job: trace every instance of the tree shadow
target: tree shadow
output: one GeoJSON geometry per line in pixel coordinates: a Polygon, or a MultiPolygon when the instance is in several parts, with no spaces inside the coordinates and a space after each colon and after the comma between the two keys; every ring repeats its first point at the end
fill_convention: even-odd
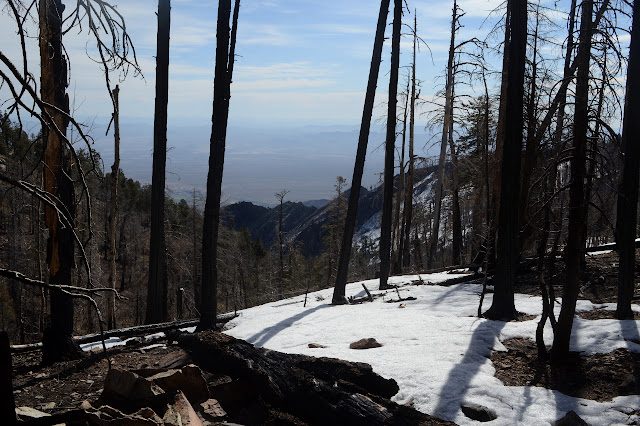
{"type": "Polygon", "coordinates": [[[635,349],[632,344],[640,345],[640,333],[638,329],[638,321],[630,319],[631,320],[619,320],[619,324],[621,329],[621,333],[626,343],[629,350],[633,348],[635,349]]]}
{"type": "MultiPolygon", "coordinates": [[[[462,285],[453,285],[446,291],[441,294],[436,298],[434,299],[433,304],[437,304],[443,301],[450,296],[455,293],[462,292],[469,292],[469,290],[466,286],[462,285]]],[[[437,285],[439,284],[434,284],[437,285]]]]}
{"type": "Polygon", "coordinates": [[[469,346],[461,361],[451,370],[443,387],[440,392],[440,398],[433,414],[435,416],[450,419],[455,418],[457,414],[460,410],[469,386],[473,378],[478,372],[482,365],[487,361],[491,354],[495,342],[506,323],[502,321],[480,320],[480,323],[473,332],[469,346]]]}
{"type": "Polygon", "coordinates": [[[247,342],[251,343],[257,347],[261,347],[272,338],[279,333],[292,325],[299,320],[323,308],[328,308],[334,306],[330,304],[324,304],[303,311],[297,314],[282,320],[272,326],[267,327],[259,332],[246,339],[247,342]]]}

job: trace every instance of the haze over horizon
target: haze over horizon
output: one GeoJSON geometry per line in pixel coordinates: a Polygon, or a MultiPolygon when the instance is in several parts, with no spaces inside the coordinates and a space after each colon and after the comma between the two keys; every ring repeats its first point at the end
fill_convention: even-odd
{"type": "MultiPolygon", "coordinates": [[[[294,2],[281,0],[243,0],[240,7],[236,62],[232,84],[223,191],[226,201],[246,200],[261,203],[274,203],[273,194],[285,188],[291,190],[287,199],[301,201],[333,197],[336,176],[344,176],[350,185],[379,6],[366,0],[352,0],[347,4],[333,0],[302,0],[294,2]]],[[[168,124],[167,186],[173,196],[186,199],[194,188],[204,192],[209,153],[217,8],[203,0],[172,0],[168,124]]],[[[148,184],[151,179],[154,100],[155,96],[156,4],[147,0],[116,1],[119,12],[124,16],[144,78],[112,74],[112,85],[120,83],[121,127],[121,167],[127,176],[148,184]]],[[[69,93],[76,116],[93,126],[94,147],[102,156],[107,170],[112,163],[113,135],[105,135],[111,106],[101,74],[92,40],[86,31],[65,33],[65,44],[71,63],[69,93]]],[[[416,149],[419,156],[431,156],[426,112],[434,107],[435,95],[442,85],[448,50],[452,1],[439,0],[434,2],[415,1],[419,35],[428,43],[428,49],[421,44],[416,63],[421,86],[416,122],[416,149]]],[[[383,152],[376,148],[383,142],[388,85],[389,43],[387,38],[383,54],[363,185],[375,185],[382,170],[383,152]]],[[[484,38],[501,19],[500,0],[461,0],[457,3],[465,13],[457,39],[484,38]]],[[[8,10],[0,12],[0,36],[3,40],[3,52],[12,59],[20,57],[20,43],[8,10]]],[[[30,64],[39,64],[36,27],[30,22],[27,48],[30,64]]],[[[402,40],[401,66],[410,64],[411,40],[408,36],[402,40]]],[[[407,69],[402,68],[399,90],[405,90],[407,69]]],[[[413,9],[405,12],[405,24],[413,21],[413,9]]],[[[494,75],[489,89],[498,87],[494,75]]],[[[499,46],[501,38],[496,35],[492,40],[499,46]]],[[[38,66],[30,66],[37,74],[38,66]]]]}

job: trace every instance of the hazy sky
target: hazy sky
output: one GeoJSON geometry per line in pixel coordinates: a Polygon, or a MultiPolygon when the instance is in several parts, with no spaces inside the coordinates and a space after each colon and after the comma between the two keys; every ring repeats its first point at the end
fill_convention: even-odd
{"type": "MultiPolygon", "coordinates": [[[[285,188],[291,189],[290,200],[331,198],[336,175],[342,175],[350,182],[370,62],[379,4],[372,0],[243,0],[241,4],[230,112],[223,191],[227,199],[274,202],[273,194],[285,188]]],[[[217,3],[203,0],[174,0],[172,4],[170,58],[168,185],[179,197],[194,187],[204,192],[211,120],[217,3]]],[[[129,74],[121,84],[122,168],[127,175],[150,183],[153,130],[157,2],[149,0],[112,0],[126,20],[145,79],[129,74]]],[[[71,31],[65,38],[71,62],[69,93],[75,102],[77,116],[94,125],[95,148],[102,154],[108,168],[112,160],[112,135],[104,136],[111,109],[100,67],[90,59],[95,57],[92,40],[86,32],[71,31]]],[[[413,8],[417,9],[419,35],[428,43],[430,51],[422,45],[417,62],[418,77],[422,80],[421,99],[429,102],[444,80],[435,78],[445,69],[449,41],[452,0],[434,1],[410,1],[411,14],[405,13],[405,22],[413,22],[413,8]]],[[[373,151],[383,141],[386,94],[388,90],[389,48],[387,39],[381,70],[375,114],[364,184],[375,185],[382,168],[383,150],[373,151]]],[[[474,37],[483,39],[499,19],[499,14],[488,15],[501,4],[501,0],[460,0],[459,5],[466,12],[459,40],[474,37]]],[[[18,40],[5,3],[0,14],[1,50],[18,62],[18,40]]],[[[430,145],[425,127],[428,118],[423,113],[417,117],[418,155],[423,155],[430,145]]],[[[37,71],[36,31],[31,28],[31,70],[37,71]]],[[[401,65],[410,64],[411,38],[403,38],[401,65]]],[[[402,73],[400,89],[406,86],[406,68],[402,73]]],[[[386,36],[391,36],[391,11],[386,36]]],[[[497,46],[502,35],[489,41],[497,46]]]]}

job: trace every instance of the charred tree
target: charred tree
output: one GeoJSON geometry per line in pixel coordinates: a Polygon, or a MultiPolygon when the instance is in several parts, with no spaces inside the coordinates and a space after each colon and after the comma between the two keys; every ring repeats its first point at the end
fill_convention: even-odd
{"type": "Polygon", "coordinates": [[[150,324],[164,322],[168,319],[167,298],[166,253],[165,232],[164,228],[165,216],[164,208],[165,202],[165,187],[167,132],[168,81],[169,61],[170,10],[170,0],[158,0],[158,19],[156,69],[156,91],[154,121],[154,143],[151,205],[152,209],[149,264],[149,275],[145,323],[150,324]]]}
{"type": "Polygon", "coordinates": [[[405,197],[405,160],[406,141],[409,98],[410,75],[407,80],[406,94],[404,103],[401,153],[399,159],[399,176],[395,196],[395,210],[393,218],[392,235],[391,264],[391,273],[397,275],[402,273],[402,249],[404,236],[404,232],[401,228],[402,223],[401,218],[402,214],[401,210],[401,206],[405,197]]]}
{"type": "MultiPolygon", "coordinates": [[[[457,265],[461,264],[462,240],[462,233],[461,214],[459,196],[458,169],[457,153],[453,133],[454,135],[453,104],[452,102],[451,109],[451,114],[452,116],[449,125],[448,140],[451,156],[452,170],[451,174],[452,190],[452,252],[453,264],[457,265]]],[[[452,87],[452,96],[454,96],[454,87],[452,87]]]]}
{"type": "Polygon", "coordinates": [[[228,116],[229,112],[230,92],[235,54],[235,45],[239,7],[240,0],[236,0],[233,18],[233,28],[230,32],[229,22],[231,13],[231,0],[221,0],[218,5],[217,36],[212,123],[210,146],[209,168],[207,180],[207,193],[205,205],[203,226],[201,299],[200,308],[201,318],[199,329],[216,328],[218,271],[217,264],[217,249],[220,215],[220,208],[228,116]]]}
{"type": "Polygon", "coordinates": [[[537,64],[538,46],[538,37],[540,14],[540,4],[538,3],[536,11],[536,19],[535,28],[533,36],[533,49],[531,63],[531,75],[529,85],[529,94],[526,111],[527,111],[527,131],[525,151],[522,168],[522,177],[520,194],[519,217],[519,222],[526,231],[521,233],[520,243],[520,247],[523,247],[526,239],[528,239],[530,232],[530,225],[528,221],[527,209],[529,205],[530,187],[532,175],[537,163],[539,146],[535,139],[535,131],[537,122],[536,105],[536,97],[538,62],[537,64]]]}
{"type": "Polygon", "coordinates": [[[348,205],[337,270],[336,282],[332,299],[332,304],[346,304],[345,290],[352,245],[356,222],[359,197],[371,123],[375,94],[379,72],[385,30],[390,0],[382,0],[378,20],[367,88],[360,130],[356,157],[348,205]]]}
{"type": "Polygon", "coordinates": [[[520,192],[520,169],[523,123],[524,76],[525,72],[527,32],[527,0],[509,0],[508,9],[510,14],[507,79],[504,145],[502,151],[500,197],[497,250],[498,259],[495,280],[495,288],[492,306],[485,314],[488,319],[512,320],[518,316],[515,308],[513,283],[516,273],[519,254],[518,239],[518,204],[520,192]]]}
{"type": "Polygon", "coordinates": [[[618,281],[618,294],[617,307],[615,315],[617,319],[633,319],[633,313],[631,309],[631,302],[634,292],[635,243],[637,216],[639,169],[640,165],[640,122],[638,118],[640,114],[640,92],[638,88],[638,84],[633,81],[640,71],[640,55],[638,51],[640,40],[640,3],[635,1],[633,7],[633,19],[627,76],[622,141],[622,146],[624,158],[622,177],[618,193],[616,233],[618,252],[620,257],[618,281]]]}
{"type": "Polygon", "coordinates": [[[451,25],[451,33],[447,68],[447,72],[445,90],[445,101],[443,127],[438,166],[436,178],[433,224],[429,245],[429,254],[427,267],[432,269],[435,258],[435,254],[439,237],[440,215],[443,193],[445,166],[448,136],[451,127],[453,103],[453,83],[455,44],[455,37],[457,25],[457,16],[458,9],[456,0],[454,0],[451,25]]]}
{"type": "MultiPolygon", "coordinates": [[[[110,256],[109,261],[109,287],[115,290],[117,277],[116,276],[116,227],[118,208],[118,187],[119,175],[120,153],[119,113],[119,102],[118,98],[119,92],[119,87],[117,84],[111,95],[114,107],[113,117],[114,131],[114,161],[111,174],[111,194],[109,220],[109,231],[108,235],[110,256]]],[[[115,300],[115,293],[111,291],[108,295],[107,310],[107,329],[116,329],[115,300]]]]}
{"type": "Polygon", "coordinates": [[[282,298],[284,287],[284,251],[283,228],[283,204],[285,196],[291,191],[285,189],[280,192],[276,193],[275,196],[279,203],[279,211],[278,234],[278,238],[279,270],[278,294],[280,298],[282,298]]]}
{"type": "Polygon", "coordinates": [[[387,128],[385,150],[385,160],[383,194],[383,201],[380,243],[380,289],[386,289],[391,287],[387,284],[390,268],[391,231],[394,177],[394,153],[396,130],[397,91],[399,68],[401,21],[403,3],[402,0],[394,0],[394,13],[391,58],[391,66],[387,118],[387,128]]]}
{"type": "Polygon", "coordinates": [[[416,88],[416,59],[417,37],[417,17],[414,9],[413,47],[413,55],[411,77],[410,112],[409,123],[409,167],[406,179],[406,185],[404,201],[403,227],[404,235],[402,251],[403,250],[402,262],[405,269],[410,267],[411,258],[410,253],[410,246],[411,242],[410,237],[411,228],[413,217],[413,194],[415,161],[414,152],[414,138],[415,116],[416,88]]]}
{"type": "Polygon", "coordinates": [[[568,235],[566,250],[566,268],[567,278],[563,287],[562,306],[555,331],[552,353],[552,360],[556,362],[565,358],[569,353],[570,339],[579,287],[581,271],[581,260],[585,247],[585,226],[584,221],[586,209],[584,182],[586,175],[586,158],[588,123],[589,70],[592,38],[592,30],[593,0],[583,0],[578,50],[576,60],[578,64],[576,86],[573,149],[570,165],[571,170],[568,235]]]}
{"type": "MultiPolygon", "coordinates": [[[[49,126],[42,126],[43,138],[45,142],[44,161],[44,189],[56,198],[57,209],[66,214],[71,222],[75,216],[75,199],[73,182],[71,176],[71,158],[62,136],[66,134],[68,124],[69,100],[66,90],[67,84],[67,64],[62,43],[62,15],[65,7],[60,0],[39,0],[39,16],[40,36],[39,41],[41,64],[41,98],[43,102],[56,108],[47,108],[47,112],[52,118],[57,131],[49,126]]],[[[74,313],[72,296],[58,292],[50,292],[50,301],[51,323],[45,330],[43,336],[43,363],[47,364],[79,356],[79,348],[72,341],[74,313]]],[[[72,227],[63,225],[60,219],[58,210],[49,205],[45,205],[45,222],[49,232],[47,259],[51,283],[69,285],[72,281],[72,271],[74,267],[74,239],[72,227]]]]}

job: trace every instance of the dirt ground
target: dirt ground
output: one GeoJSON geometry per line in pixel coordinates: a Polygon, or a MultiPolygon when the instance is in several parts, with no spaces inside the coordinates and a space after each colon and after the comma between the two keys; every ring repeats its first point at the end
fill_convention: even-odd
{"type": "MultiPolygon", "coordinates": [[[[14,375],[14,395],[16,406],[28,406],[47,413],[56,413],[78,408],[83,401],[95,402],[100,396],[108,368],[108,364],[102,352],[96,351],[88,354],[84,359],[62,362],[46,367],[40,367],[40,352],[13,355],[14,375]]],[[[125,347],[109,349],[109,354],[113,367],[133,371],[146,368],[169,368],[180,367],[189,363],[190,357],[178,346],[172,345],[163,348],[159,347],[148,349],[125,347]]]]}
{"type": "MultiPolygon", "coordinates": [[[[588,356],[573,354],[571,360],[565,364],[552,367],[538,360],[535,342],[520,339],[503,342],[509,352],[494,352],[490,358],[496,369],[496,377],[509,386],[539,386],[558,390],[568,395],[600,401],[610,400],[619,395],[640,394],[640,354],[620,349],[608,354],[588,356]]],[[[84,401],[95,402],[100,395],[108,365],[102,353],[94,352],[87,355],[84,359],[59,363],[53,366],[40,367],[40,352],[13,355],[14,377],[14,393],[16,406],[28,406],[49,413],[55,413],[77,408],[84,401]]],[[[579,298],[590,300],[595,303],[615,302],[617,294],[617,254],[613,253],[587,257],[587,266],[579,298]]],[[[129,370],[158,367],[163,368],[179,367],[189,362],[188,355],[176,345],[146,349],[142,346],[113,348],[109,352],[114,366],[129,370]]],[[[539,294],[536,270],[532,269],[520,275],[515,286],[518,293],[539,294]]],[[[591,320],[613,317],[613,311],[597,310],[579,313],[580,318],[591,320]]],[[[563,280],[562,262],[558,262],[556,294],[561,297],[560,284],[563,280]]]]}

